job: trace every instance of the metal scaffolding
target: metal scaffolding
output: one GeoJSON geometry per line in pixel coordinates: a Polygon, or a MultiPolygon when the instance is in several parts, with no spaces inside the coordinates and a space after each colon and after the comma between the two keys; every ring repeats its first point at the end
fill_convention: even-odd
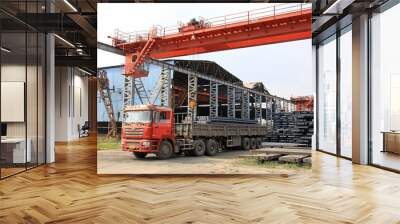
{"type": "Polygon", "coordinates": [[[171,71],[167,68],[162,68],[158,82],[156,85],[149,98],[150,100],[150,104],[155,104],[156,101],[159,96],[160,100],[160,105],[163,106],[169,106],[170,102],[170,96],[169,98],[170,92],[171,78],[171,71]]]}
{"type": "Polygon", "coordinates": [[[255,105],[254,103],[255,111],[255,120],[259,122],[261,122],[262,118],[262,96],[260,95],[255,95],[255,105]]]}
{"type": "Polygon", "coordinates": [[[197,76],[190,74],[188,76],[188,110],[187,110],[189,118],[192,119],[195,117],[196,117],[197,109],[197,80],[197,76]]]}
{"type": "Polygon", "coordinates": [[[228,110],[227,114],[229,118],[235,118],[235,88],[231,86],[228,86],[227,89],[227,96],[228,110]]]}
{"type": "Polygon", "coordinates": [[[217,83],[214,81],[210,81],[210,117],[213,118],[218,117],[218,83],[217,83]]]}
{"type": "Polygon", "coordinates": [[[244,119],[248,120],[250,118],[249,107],[249,101],[250,96],[249,91],[243,90],[242,93],[241,111],[241,115],[242,119],[244,119]]]}
{"type": "Polygon", "coordinates": [[[123,101],[123,118],[125,118],[125,108],[130,105],[134,104],[134,83],[133,79],[135,79],[131,76],[125,76],[124,81],[123,101]]]}

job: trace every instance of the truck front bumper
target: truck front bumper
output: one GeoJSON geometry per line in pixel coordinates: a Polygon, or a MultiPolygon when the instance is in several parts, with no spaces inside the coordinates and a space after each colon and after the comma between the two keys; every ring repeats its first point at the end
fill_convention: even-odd
{"type": "Polygon", "coordinates": [[[138,140],[128,139],[124,141],[122,146],[123,151],[136,152],[153,153],[157,153],[158,151],[158,141],[156,140],[138,140]]]}

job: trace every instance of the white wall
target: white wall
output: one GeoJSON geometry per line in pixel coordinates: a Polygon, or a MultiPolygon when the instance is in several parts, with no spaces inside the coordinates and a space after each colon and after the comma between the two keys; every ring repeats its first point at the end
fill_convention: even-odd
{"type": "MultiPolygon", "coordinates": [[[[29,140],[30,144],[32,159],[34,163],[38,157],[40,163],[44,162],[44,153],[45,148],[44,135],[45,134],[44,127],[45,123],[44,116],[44,86],[42,68],[30,65],[12,63],[14,64],[2,64],[1,69],[1,82],[24,82],[26,85],[26,109],[24,105],[20,109],[22,113],[26,113],[27,116],[25,121],[19,122],[6,122],[7,126],[7,138],[25,138],[25,134],[29,140]],[[38,152],[39,156],[36,156],[38,152]]],[[[2,107],[1,109],[3,113],[13,113],[12,108],[2,107]]],[[[7,96],[2,94],[2,98],[7,96]]],[[[24,94],[23,90],[20,94],[24,94]]]]}
{"type": "Polygon", "coordinates": [[[56,67],[55,90],[55,130],[56,128],[55,137],[55,141],[69,141],[79,138],[78,125],[83,125],[88,119],[88,78],[84,76],[84,73],[80,72],[78,69],[70,67],[56,67]]]}

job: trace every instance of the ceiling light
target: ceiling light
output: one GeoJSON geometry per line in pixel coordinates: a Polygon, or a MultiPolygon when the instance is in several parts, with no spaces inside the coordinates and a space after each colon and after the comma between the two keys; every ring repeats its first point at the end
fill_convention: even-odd
{"type": "Polygon", "coordinates": [[[78,71],[79,70],[84,73],[88,75],[93,75],[87,71],[82,69],[78,67],[78,71]]]}
{"type": "Polygon", "coordinates": [[[64,1],[73,11],[78,12],[78,11],[68,0],[64,0],[64,1]]]}
{"type": "Polygon", "coordinates": [[[0,47],[1,51],[3,51],[7,53],[10,53],[12,51],[4,47],[1,47],[1,49],[0,47]]]}
{"type": "Polygon", "coordinates": [[[54,34],[55,36],[56,37],[60,40],[67,44],[68,45],[74,48],[75,48],[75,45],[74,45],[70,42],[60,36],[56,34],[54,34]]]}

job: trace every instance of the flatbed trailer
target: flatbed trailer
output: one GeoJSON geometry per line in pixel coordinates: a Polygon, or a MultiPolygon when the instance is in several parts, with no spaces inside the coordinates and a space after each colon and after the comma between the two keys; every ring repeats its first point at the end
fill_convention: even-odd
{"type": "Polygon", "coordinates": [[[176,145],[184,150],[189,150],[193,149],[197,140],[203,141],[206,143],[211,140],[217,143],[219,149],[224,149],[232,147],[240,147],[245,150],[252,149],[258,149],[261,145],[262,137],[266,135],[267,130],[264,126],[257,124],[242,124],[220,123],[204,123],[206,124],[198,123],[189,124],[181,123],[177,123],[175,126],[176,145]]]}

